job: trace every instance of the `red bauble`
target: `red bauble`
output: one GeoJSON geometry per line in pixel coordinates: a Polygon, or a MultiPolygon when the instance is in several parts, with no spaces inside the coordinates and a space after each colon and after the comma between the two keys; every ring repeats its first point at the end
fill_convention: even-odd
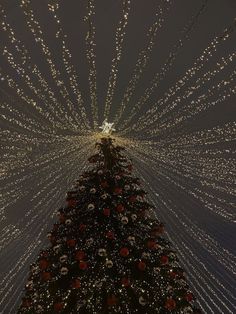
{"type": "Polygon", "coordinates": [[[166,301],[165,306],[166,309],[170,311],[174,310],[176,306],[176,303],[174,299],[170,298],[169,297],[166,301]]]}
{"type": "Polygon", "coordinates": [[[68,239],[67,241],[67,245],[70,247],[74,247],[76,244],[76,240],[74,239],[68,239]]]}
{"type": "Polygon", "coordinates": [[[155,240],[151,239],[152,240],[148,240],[147,245],[148,249],[152,249],[152,250],[156,249],[156,247],[157,245],[155,240]]]}
{"type": "Polygon", "coordinates": [[[168,264],[169,260],[168,256],[164,255],[162,256],[161,256],[160,260],[161,264],[165,265],[168,264]]]}
{"type": "Polygon", "coordinates": [[[27,308],[31,306],[32,301],[29,299],[23,299],[22,303],[22,307],[27,308]]]}
{"type": "Polygon", "coordinates": [[[113,239],[115,238],[114,232],[113,231],[109,231],[106,233],[106,237],[112,240],[113,239]]]}
{"type": "Polygon", "coordinates": [[[135,195],[131,195],[128,199],[128,200],[130,203],[134,203],[136,200],[137,196],[135,195]]]}
{"type": "Polygon", "coordinates": [[[48,251],[43,251],[40,253],[43,257],[47,257],[48,255],[48,251]]]}
{"type": "Polygon", "coordinates": [[[174,279],[177,275],[177,273],[172,271],[172,272],[169,273],[171,278],[173,278],[174,279]]]}
{"type": "Polygon", "coordinates": [[[65,222],[66,218],[64,214],[60,214],[59,219],[60,222],[63,223],[65,222]]]}
{"type": "Polygon", "coordinates": [[[78,289],[82,286],[81,285],[80,280],[78,278],[73,280],[71,286],[73,287],[71,288],[78,289]]]}
{"type": "Polygon", "coordinates": [[[128,170],[131,171],[132,171],[133,168],[132,164],[129,164],[127,167],[128,170]]]}
{"type": "Polygon", "coordinates": [[[52,277],[50,272],[42,272],[41,277],[42,275],[42,279],[45,281],[47,281],[51,280],[52,277]]]}
{"type": "Polygon", "coordinates": [[[190,293],[188,293],[185,295],[185,299],[189,302],[193,301],[193,294],[189,292],[190,293]]]}
{"type": "Polygon", "coordinates": [[[124,247],[120,249],[120,255],[123,257],[127,257],[129,255],[129,251],[128,248],[124,247]]]}
{"type": "Polygon", "coordinates": [[[80,261],[84,259],[85,257],[85,252],[81,250],[80,250],[76,252],[75,259],[78,261],[80,261]]]}
{"type": "Polygon", "coordinates": [[[52,244],[55,244],[56,240],[56,237],[54,236],[50,236],[50,238],[49,239],[52,244]]]}
{"type": "Polygon", "coordinates": [[[59,225],[59,223],[58,225],[57,223],[53,225],[53,231],[56,231],[58,229],[59,225]]]}
{"type": "Polygon", "coordinates": [[[103,181],[100,183],[102,188],[107,188],[109,186],[107,182],[108,181],[103,181]]]}
{"type": "Polygon", "coordinates": [[[82,270],[86,270],[88,267],[87,262],[83,261],[80,261],[79,266],[80,269],[82,270]]]}
{"type": "Polygon", "coordinates": [[[156,236],[158,236],[164,233],[164,224],[161,223],[159,226],[154,226],[151,231],[151,235],[156,236]]]}
{"type": "Polygon", "coordinates": [[[110,216],[110,209],[108,208],[104,208],[103,210],[103,214],[106,216],[110,216]]]}
{"type": "Polygon", "coordinates": [[[114,194],[118,195],[122,194],[122,188],[118,187],[117,187],[115,188],[114,189],[114,194]]]}
{"type": "Polygon", "coordinates": [[[77,200],[73,198],[67,200],[68,207],[72,208],[76,206],[77,202],[77,200]]]}
{"type": "Polygon", "coordinates": [[[54,310],[57,312],[59,312],[63,310],[64,306],[65,305],[61,302],[57,302],[59,303],[55,303],[54,306],[54,310]]]}
{"type": "Polygon", "coordinates": [[[117,304],[117,299],[115,295],[112,295],[108,297],[107,300],[107,305],[109,306],[113,306],[117,304]]]}
{"type": "Polygon", "coordinates": [[[117,212],[121,213],[122,212],[123,212],[125,208],[124,207],[122,204],[118,204],[116,207],[117,212]]]}
{"type": "Polygon", "coordinates": [[[138,269],[142,271],[144,271],[146,268],[146,263],[142,261],[141,260],[138,264],[138,269]]]}
{"type": "Polygon", "coordinates": [[[86,229],[86,225],[84,224],[80,224],[79,226],[79,230],[82,232],[86,229]]]}
{"type": "Polygon", "coordinates": [[[121,284],[125,287],[129,287],[130,285],[130,281],[127,277],[123,277],[121,280],[121,284]]]}
{"type": "Polygon", "coordinates": [[[39,262],[39,268],[43,270],[45,270],[47,267],[48,269],[49,263],[46,259],[41,259],[39,262]]]}

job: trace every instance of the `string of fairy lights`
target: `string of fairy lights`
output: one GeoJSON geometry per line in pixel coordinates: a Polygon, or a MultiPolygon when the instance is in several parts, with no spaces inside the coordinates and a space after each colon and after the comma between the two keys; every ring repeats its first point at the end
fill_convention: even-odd
{"type": "Polygon", "coordinates": [[[236,138],[236,122],[228,121],[196,130],[188,130],[188,124],[210,109],[222,107],[236,94],[235,77],[236,52],[225,49],[228,43],[235,41],[236,20],[230,21],[222,31],[214,34],[208,44],[187,69],[173,84],[169,85],[161,96],[153,102],[153,96],[167,76],[185,45],[194,34],[209,4],[208,0],[202,1],[179,34],[179,38],[168,54],[163,65],[150,81],[134,105],[133,99],[152,60],[156,44],[167,23],[174,4],[173,0],[159,0],[155,5],[142,48],[138,53],[132,72],[120,101],[116,103],[116,92],[118,88],[122,61],[126,53],[126,43],[136,4],[133,0],[121,0],[117,6],[117,22],[113,36],[112,58],[109,66],[104,103],[100,103],[98,95],[97,46],[98,1],[86,0],[82,6],[83,47],[87,68],[87,78],[76,64],[63,18],[63,5],[69,5],[56,0],[50,0],[42,6],[58,51],[54,51],[45,33],[45,26],[36,9],[36,1],[22,0],[17,3],[15,10],[19,11],[23,22],[22,27],[34,43],[34,50],[23,40],[10,17],[11,13],[8,4],[0,3],[0,36],[3,40],[0,59],[1,149],[1,173],[0,246],[2,255],[0,289],[0,308],[3,313],[14,313],[20,301],[22,285],[27,275],[29,265],[35,258],[40,248],[47,245],[46,235],[56,217],[57,210],[63,203],[65,193],[82,172],[88,168],[87,158],[94,153],[94,144],[102,135],[98,128],[105,118],[114,123],[116,142],[127,148],[127,153],[133,160],[136,168],[134,175],[141,178],[144,189],[149,192],[149,198],[156,208],[153,214],[166,223],[168,235],[188,275],[189,282],[199,305],[205,313],[236,313],[236,305],[233,293],[236,261],[232,245],[232,236],[236,220],[235,213],[235,149],[232,144],[236,138]],[[89,102],[83,91],[82,80],[88,82],[89,102]]]}

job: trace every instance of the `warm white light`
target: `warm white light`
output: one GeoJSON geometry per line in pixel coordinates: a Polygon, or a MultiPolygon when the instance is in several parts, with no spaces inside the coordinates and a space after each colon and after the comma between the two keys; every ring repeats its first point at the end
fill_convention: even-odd
{"type": "Polygon", "coordinates": [[[108,123],[106,118],[103,122],[102,126],[98,127],[101,129],[102,129],[102,133],[109,134],[113,133],[111,132],[116,130],[113,128],[114,123],[108,123]]]}

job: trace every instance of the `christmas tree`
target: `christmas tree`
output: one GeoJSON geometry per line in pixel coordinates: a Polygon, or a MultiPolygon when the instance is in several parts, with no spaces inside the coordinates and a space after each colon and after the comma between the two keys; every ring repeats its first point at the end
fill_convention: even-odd
{"type": "Polygon", "coordinates": [[[123,147],[115,146],[111,138],[107,137],[96,144],[98,148],[98,153],[89,158],[89,162],[94,164],[93,169],[84,173],[76,182],[73,190],[67,192],[67,205],[59,210],[59,222],[54,224],[52,231],[48,235],[51,245],[46,249],[41,251],[36,262],[31,267],[25,293],[18,313],[111,313],[202,313],[192,305],[194,298],[186,281],[183,270],[179,265],[177,257],[168,240],[163,237],[164,225],[153,217],[152,212],[153,207],[145,199],[145,191],[141,189],[139,179],[131,176],[132,166],[131,161],[125,158],[122,153],[123,147]]]}

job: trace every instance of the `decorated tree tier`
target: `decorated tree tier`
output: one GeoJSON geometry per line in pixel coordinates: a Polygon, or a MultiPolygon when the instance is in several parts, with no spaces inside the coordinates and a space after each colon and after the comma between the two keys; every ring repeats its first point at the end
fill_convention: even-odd
{"type": "Polygon", "coordinates": [[[18,313],[87,313],[183,313],[200,313],[193,305],[193,295],[186,281],[183,270],[179,265],[177,257],[168,240],[163,237],[164,227],[162,223],[154,219],[151,214],[152,207],[145,199],[145,192],[141,189],[139,179],[131,177],[132,165],[122,154],[123,147],[115,146],[110,138],[104,138],[97,145],[99,152],[95,155],[89,158],[89,162],[94,163],[94,169],[83,174],[76,182],[75,188],[67,193],[67,206],[58,210],[59,222],[54,225],[52,230],[48,235],[51,245],[40,253],[36,262],[31,267],[25,293],[18,313]]]}

